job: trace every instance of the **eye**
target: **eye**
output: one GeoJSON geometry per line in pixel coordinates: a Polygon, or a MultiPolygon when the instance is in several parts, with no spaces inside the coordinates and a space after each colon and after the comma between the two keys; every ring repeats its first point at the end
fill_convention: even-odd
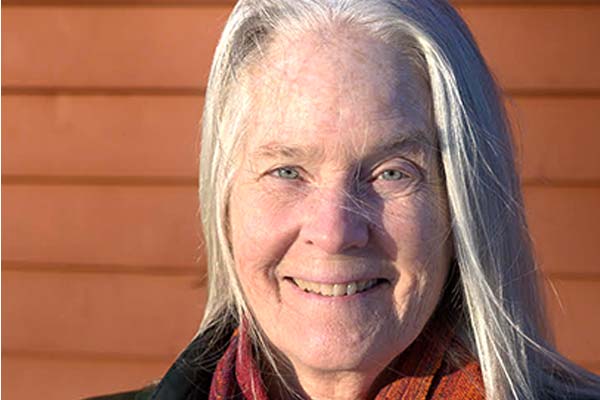
{"type": "Polygon", "coordinates": [[[423,176],[420,168],[414,163],[408,160],[397,158],[398,159],[389,160],[372,172],[371,179],[369,179],[370,184],[370,188],[380,195],[385,197],[401,195],[407,195],[418,189],[423,180],[423,176]]]}
{"type": "Polygon", "coordinates": [[[293,167],[285,166],[287,167],[281,167],[277,168],[270,173],[272,176],[283,179],[292,180],[299,179],[300,175],[297,169],[293,167]]]}
{"type": "Polygon", "coordinates": [[[396,169],[386,169],[379,174],[377,178],[379,179],[391,181],[395,181],[403,179],[409,177],[409,176],[400,170],[396,169]]]}

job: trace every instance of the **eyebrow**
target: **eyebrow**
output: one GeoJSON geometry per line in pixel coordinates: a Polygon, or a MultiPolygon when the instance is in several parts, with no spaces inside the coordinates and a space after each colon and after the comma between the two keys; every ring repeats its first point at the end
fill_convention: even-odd
{"type": "MultiPolygon", "coordinates": [[[[379,143],[373,148],[364,153],[361,158],[366,160],[377,157],[387,157],[385,156],[401,153],[417,153],[426,154],[437,148],[432,142],[430,138],[432,134],[419,130],[410,131],[404,132],[391,140],[379,143]]],[[[273,141],[258,147],[251,155],[255,159],[274,159],[309,160],[322,159],[326,157],[327,149],[310,144],[306,145],[300,145],[290,144],[273,141]]]]}
{"type": "Polygon", "coordinates": [[[261,146],[251,154],[258,158],[288,158],[293,159],[298,158],[302,159],[307,157],[308,154],[313,154],[318,152],[317,148],[311,145],[303,146],[290,145],[277,142],[271,142],[261,146]]]}
{"type": "Polygon", "coordinates": [[[397,138],[389,141],[378,144],[371,150],[369,150],[365,156],[366,159],[391,155],[401,153],[407,153],[420,154],[424,155],[436,150],[437,148],[429,137],[434,135],[418,130],[420,131],[412,131],[408,133],[404,133],[397,138]]]}

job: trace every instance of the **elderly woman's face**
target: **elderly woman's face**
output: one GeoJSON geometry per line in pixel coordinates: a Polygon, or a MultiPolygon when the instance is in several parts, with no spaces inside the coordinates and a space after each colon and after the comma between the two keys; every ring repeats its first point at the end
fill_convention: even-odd
{"type": "Polygon", "coordinates": [[[418,336],[439,300],[447,274],[451,253],[445,193],[441,179],[430,112],[431,102],[426,83],[411,62],[389,46],[361,35],[346,33],[327,37],[312,33],[298,41],[276,40],[259,66],[251,69],[248,86],[253,106],[230,200],[231,239],[237,272],[249,305],[266,336],[292,363],[299,376],[344,371],[375,375],[418,336]]]}

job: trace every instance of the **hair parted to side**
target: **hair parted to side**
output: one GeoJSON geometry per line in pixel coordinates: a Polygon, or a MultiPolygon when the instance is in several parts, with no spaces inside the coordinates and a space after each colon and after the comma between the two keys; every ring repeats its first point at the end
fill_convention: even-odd
{"type": "MultiPolygon", "coordinates": [[[[446,183],[453,237],[465,318],[460,330],[469,341],[482,369],[487,399],[600,398],[600,378],[571,363],[555,351],[548,336],[542,299],[538,283],[540,277],[534,261],[513,154],[511,135],[498,89],[468,29],[456,11],[444,0],[242,0],[235,7],[226,25],[215,54],[205,99],[200,167],[200,201],[208,264],[208,299],[203,320],[198,335],[216,343],[243,319],[249,322],[253,339],[267,361],[275,364],[274,357],[253,321],[235,272],[228,236],[227,206],[231,183],[236,170],[234,154],[245,131],[245,117],[250,111],[249,96],[242,88],[247,68],[259,62],[273,35],[300,33],[304,31],[342,24],[353,26],[404,51],[416,51],[420,56],[413,59],[424,72],[431,88],[434,119],[446,183]]],[[[212,362],[209,345],[204,356],[212,362]]]]}

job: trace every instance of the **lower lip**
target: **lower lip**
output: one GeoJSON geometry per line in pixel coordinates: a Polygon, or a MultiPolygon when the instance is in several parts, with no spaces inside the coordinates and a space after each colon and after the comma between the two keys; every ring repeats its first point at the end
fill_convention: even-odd
{"type": "Polygon", "coordinates": [[[387,282],[381,282],[370,288],[361,292],[356,293],[352,295],[336,296],[327,296],[319,294],[312,292],[308,292],[302,289],[290,280],[286,278],[283,282],[287,285],[290,286],[294,293],[298,294],[304,297],[304,298],[316,301],[329,302],[346,302],[355,300],[359,300],[370,296],[382,290],[389,285],[387,282]]]}

